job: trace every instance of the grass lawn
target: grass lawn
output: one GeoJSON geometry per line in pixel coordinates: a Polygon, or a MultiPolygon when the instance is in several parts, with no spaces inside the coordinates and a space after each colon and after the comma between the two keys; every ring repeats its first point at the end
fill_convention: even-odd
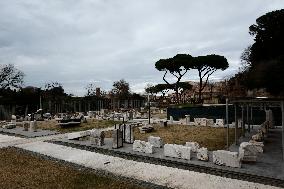
{"type": "Polygon", "coordinates": [[[90,188],[103,189],[107,188],[126,189],[142,188],[142,187],[112,178],[104,176],[99,175],[89,171],[81,171],[77,169],[49,160],[43,159],[39,157],[21,152],[19,152],[13,148],[6,148],[4,149],[0,149],[0,188],[90,188]]]}
{"type": "Polygon", "coordinates": [[[55,130],[61,132],[59,133],[64,133],[71,132],[87,130],[95,128],[105,128],[114,126],[114,124],[120,123],[122,123],[118,121],[106,120],[101,120],[91,119],[86,123],[81,123],[80,126],[76,126],[61,128],[58,124],[57,126],[57,121],[53,120],[45,121],[38,121],[38,128],[40,129],[51,130],[55,130]]]}
{"type": "MultiPolygon", "coordinates": [[[[135,140],[142,140],[147,141],[148,136],[158,136],[162,138],[165,143],[176,144],[180,144],[184,145],[187,142],[193,141],[198,142],[201,147],[206,147],[210,150],[216,150],[225,149],[226,145],[226,132],[227,132],[226,128],[221,128],[207,127],[199,126],[177,125],[169,125],[166,127],[161,127],[158,125],[154,125],[154,131],[150,133],[141,134],[138,128],[134,128],[134,134],[135,140]]],[[[234,140],[234,129],[229,129],[230,140],[230,144],[233,144],[234,140]]],[[[111,133],[109,130],[106,135],[107,137],[111,137],[111,133]]]]}

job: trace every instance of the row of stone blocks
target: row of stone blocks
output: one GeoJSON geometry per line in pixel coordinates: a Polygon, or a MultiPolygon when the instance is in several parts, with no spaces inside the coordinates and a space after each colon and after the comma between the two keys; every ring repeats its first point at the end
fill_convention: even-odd
{"type": "Polygon", "coordinates": [[[161,138],[159,137],[149,136],[148,138],[148,142],[139,140],[135,140],[133,144],[133,151],[145,153],[151,154],[154,153],[154,147],[159,148],[163,147],[163,142],[161,138]]]}
{"type": "Polygon", "coordinates": [[[197,154],[197,158],[200,160],[204,161],[208,161],[208,152],[207,148],[199,148],[199,144],[195,142],[186,142],[186,146],[174,144],[165,144],[163,147],[163,142],[161,138],[159,137],[155,137],[151,136],[148,138],[148,142],[143,141],[139,140],[135,140],[133,146],[133,151],[135,151],[145,153],[150,153],[150,154],[154,153],[154,147],[159,148],[164,147],[164,155],[168,157],[170,157],[184,159],[190,160],[191,158],[191,152],[196,152],[197,154]]]}
{"type": "Polygon", "coordinates": [[[239,153],[237,152],[233,152],[222,150],[213,151],[213,162],[218,165],[223,165],[233,167],[241,167],[241,162],[255,162],[257,159],[258,154],[263,153],[263,143],[261,142],[249,141],[251,142],[242,142],[240,145],[239,149],[239,153]]]}
{"type": "Polygon", "coordinates": [[[214,119],[200,118],[194,118],[194,124],[198,126],[211,126],[224,127],[224,119],[216,119],[216,123],[214,123],[214,119]]]}
{"type": "Polygon", "coordinates": [[[263,145],[264,137],[268,135],[267,134],[269,130],[270,124],[269,126],[270,122],[269,121],[265,121],[265,122],[261,124],[260,128],[258,131],[258,133],[252,136],[252,140],[251,140],[248,142],[244,142],[240,144],[239,150],[239,154],[242,161],[247,162],[255,162],[257,159],[258,154],[263,153],[263,151],[264,143],[263,145]]]}
{"type": "MultiPolygon", "coordinates": [[[[258,143],[253,143],[245,142],[240,145],[239,153],[222,150],[213,151],[213,163],[218,165],[222,165],[232,167],[241,167],[241,161],[256,161],[256,154],[263,152],[262,148],[262,144],[258,143]]],[[[164,144],[164,154],[166,157],[170,157],[189,160],[191,159],[192,152],[196,152],[197,159],[204,161],[209,161],[208,151],[206,147],[199,148],[199,144],[195,142],[187,142],[185,146],[181,145],[173,144],[164,144]]],[[[150,136],[147,142],[139,140],[135,140],[133,146],[133,151],[145,153],[150,153],[150,154],[154,153],[154,148],[157,147],[159,148],[162,147],[162,140],[158,137],[154,137],[150,136]]]]}

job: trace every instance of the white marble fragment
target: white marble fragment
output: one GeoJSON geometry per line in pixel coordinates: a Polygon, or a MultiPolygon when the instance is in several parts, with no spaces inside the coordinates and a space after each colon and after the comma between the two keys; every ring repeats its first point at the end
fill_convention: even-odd
{"type": "Polygon", "coordinates": [[[185,159],[190,160],[191,158],[191,147],[184,146],[180,145],[172,144],[165,144],[164,147],[164,155],[168,157],[171,157],[185,159]]]}
{"type": "Polygon", "coordinates": [[[160,148],[163,146],[163,140],[159,137],[149,136],[148,138],[148,142],[155,147],[160,148]]]}
{"type": "Polygon", "coordinates": [[[223,165],[231,167],[241,167],[240,157],[239,159],[238,154],[238,152],[232,152],[224,150],[216,150],[218,151],[213,151],[213,163],[214,163],[218,165],[223,165]]]}
{"type": "Polygon", "coordinates": [[[224,127],[224,119],[216,119],[216,121],[215,125],[220,127],[224,127]]]}
{"type": "Polygon", "coordinates": [[[197,159],[201,160],[202,161],[208,161],[209,159],[208,152],[207,148],[202,147],[202,148],[197,149],[197,159]]]}
{"type": "Polygon", "coordinates": [[[192,152],[197,152],[198,148],[199,148],[199,144],[196,142],[186,142],[185,146],[190,147],[191,147],[192,152]]]}
{"type": "Polygon", "coordinates": [[[35,121],[30,121],[29,131],[31,132],[35,132],[37,129],[37,122],[35,121]]]}
{"type": "Polygon", "coordinates": [[[133,151],[139,152],[152,154],[154,151],[154,146],[152,145],[148,142],[143,141],[139,140],[135,140],[133,144],[133,151]]]}

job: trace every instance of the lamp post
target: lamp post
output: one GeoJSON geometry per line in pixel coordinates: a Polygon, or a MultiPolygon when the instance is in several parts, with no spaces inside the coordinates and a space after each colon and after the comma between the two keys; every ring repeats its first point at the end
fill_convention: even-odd
{"type": "Polygon", "coordinates": [[[148,119],[148,123],[150,124],[151,113],[150,110],[150,95],[148,93],[148,112],[149,110],[148,114],[149,112],[148,119]]]}

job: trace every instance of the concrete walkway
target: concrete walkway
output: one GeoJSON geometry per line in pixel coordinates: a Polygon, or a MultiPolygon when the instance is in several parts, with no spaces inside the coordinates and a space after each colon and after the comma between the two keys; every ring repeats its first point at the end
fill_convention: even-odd
{"type": "Polygon", "coordinates": [[[0,135],[0,147],[14,146],[20,148],[45,155],[81,165],[93,169],[107,171],[114,174],[126,177],[133,178],[160,185],[175,188],[182,188],[186,189],[195,188],[226,188],[230,189],[237,188],[257,188],[261,189],[274,188],[278,188],[261,184],[221,177],[213,175],[185,170],[153,164],[128,160],[122,158],[110,156],[88,151],[73,148],[55,144],[44,142],[43,141],[57,138],[66,137],[66,134],[64,134],[51,136],[34,138],[35,139],[25,139],[17,137],[2,135],[0,135]]]}

